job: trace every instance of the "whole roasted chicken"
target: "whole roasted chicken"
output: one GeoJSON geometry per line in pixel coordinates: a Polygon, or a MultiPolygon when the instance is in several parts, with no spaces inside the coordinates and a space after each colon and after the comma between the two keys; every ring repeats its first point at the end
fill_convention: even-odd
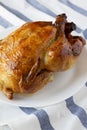
{"type": "Polygon", "coordinates": [[[52,79],[52,74],[56,71],[63,71],[69,69],[76,61],[81,52],[84,45],[85,45],[85,41],[82,37],[78,36],[72,36],[70,33],[77,28],[73,22],[67,22],[67,18],[65,14],[62,14],[57,16],[55,23],[49,22],[40,21],[38,22],[29,22],[25,24],[2,40],[0,40],[0,88],[9,99],[13,99],[13,93],[33,93],[40,89],[48,82],[52,79]]]}

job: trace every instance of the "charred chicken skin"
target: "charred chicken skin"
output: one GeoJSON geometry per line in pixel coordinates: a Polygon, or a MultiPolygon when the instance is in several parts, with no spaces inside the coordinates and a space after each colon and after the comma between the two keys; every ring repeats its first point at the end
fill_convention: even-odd
{"type": "Polygon", "coordinates": [[[21,27],[9,35],[5,38],[1,40],[0,41],[0,88],[9,99],[13,99],[13,93],[33,93],[42,88],[46,83],[50,81],[54,72],[59,71],[63,71],[68,69],[71,68],[76,61],[81,52],[84,45],[85,45],[85,41],[82,37],[78,36],[73,36],[72,37],[71,32],[76,29],[76,25],[72,22],[71,23],[67,22],[67,18],[65,14],[61,14],[56,17],[56,19],[55,23],[49,22],[40,21],[36,22],[29,22],[25,24],[21,27]]]}

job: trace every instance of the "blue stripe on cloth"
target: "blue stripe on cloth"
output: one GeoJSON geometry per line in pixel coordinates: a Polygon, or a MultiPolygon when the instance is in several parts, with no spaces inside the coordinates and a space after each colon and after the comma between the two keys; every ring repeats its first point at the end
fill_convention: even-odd
{"type": "Polygon", "coordinates": [[[85,84],[86,88],[87,86],[87,81],[85,84]]]}
{"type": "Polygon", "coordinates": [[[84,37],[87,39],[87,30],[86,28],[83,32],[84,37]]]}
{"type": "MultiPolygon", "coordinates": [[[[76,11],[81,14],[85,16],[87,16],[87,10],[84,9],[72,3],[68,0],[57,0],[64,4],[76,11]]],[[[76,2],[76,4],[77,4],[77,3],[76,2]]]]}
{"type": "Polygon", "coordinates": [[[40,125],[42,130],[54,130],[54,129],[50,123],[49,117],[47,113],[42,109],[34,113],[38,118],[38,119],[40,123],[40,125]]]}
{"type": "Polygon", "coordinates": [[[77,26],[75,31],[78,33],[82,33],[85,39],[87,39],[87,29],[83,30],[77,26]]]}
{"type": "Polygon", "coordinates": [[[83,108],[74,103],[73,97],[71,97],[65,100],[66,101],[66,105],[67,107],[73,115],[77,116],[81,122],[84,127],[87,128],[87,114],[83,108]]]}
{"type": "Polygon", "coordinates": [[[83,30],[77,26],[76,25],[76,30],[74,30],[78,33],[81,33],[83,30]]]}
{"type": "Polygon", "coordinates": [[[19,107],[21,110],[27,114],[31,114],[35,112],[36,111],[38,110],[32,107],[28,108],[29,107],[19,107]]]}
{"type": "Polygon", "coordinates": [[[7,28],[13,26],[12,24],[2,17],[0,15],[0,25],[4,27],[5,28],[7,28]]]}
{"type": "Polygon", "coordinates": [[[38,119],[40,124],[41,130],[54,130],[54,129],[51,124],[49,118],[48,114],[42,109],[40,110],[38,110],[35,108],[21,107],[20,108],[21,110],[27,114],[32,114],[36,115],[36,116],[38,119]]]}
{"type": "Polygon", "coordinates": [[[26,2],[33,6],[35,8],[43,12],[52,16],[53,17],[57,16],[56,15],[56,14],[46,7],[38,2],[37,0],[26,0],[26,2]]]}
{"type": "Polygon", "coordinates": [[[1,2],[0,3],[1,7],[2,6],[10,12],[12,13],[21,19],[27,22],[30,21],[32,21],[27,17],[23,15],[23,14],[16,10],[5,5],[1,2]]]}

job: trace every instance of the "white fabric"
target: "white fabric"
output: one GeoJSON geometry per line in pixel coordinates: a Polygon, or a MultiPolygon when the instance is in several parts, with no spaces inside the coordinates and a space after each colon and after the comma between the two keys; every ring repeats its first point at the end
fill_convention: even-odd
{"type": "MultiPolygon", "coordinates": [[[[47,107],[39,108],[31,108],[24,110],[16,106],[14,106],[8,105],[2,102],[0,102],[0,130],[86,130],[87,128],[87,83],[85,80],[85,82],[80,90],[75,95],[71,95],[72,97],[61,102],[47,107]],[[37,109],[35,111],[27,114],[27,110],[29,112],[35,109],[37,109]]],[[[26,17],[33,21],[44,20],[49,20],[54,21],[55,18],[51,15],[50,14],[45,12],[43,8],[42,11],[31,4],[28,3],[27,0],[0,0],[0,20],[3,18],[7,21],[9,22],[6,27],[5,28],[5,24],[0,21],[0,27],[0,32],[2,32],[6,29],[11,27],[12,26],[18,26],[23,24],[27,21],[19,17],[12,12],[7,9],[7,7],[8,7],[15,10],[19,12],[26,17]]],[[[86,0],[82,1],[78,0],[38,0],[33,1],[33,5],[35,1],[36,2],[39,2],[41,8],[41,5],[45,7],[45,9],[49,9],[47,11],[51,10],[53,13],[57,15],[61,13],[66,13],[68,17],[69,20],[75,22],[80,30],[79,34],[77,35],[83,35],[86,39],[87,37],[87,36],[85,36],[87,33],[86,32],[84,36],[84,33],[87,28],[87,2],[86,0]],[[75,11],[74,7],[77,8],[75,11]],[[82,13],[80,12],[82,9],[82,13]]],[[[29,1],[32,2],[32,0],[29,1]]]]}

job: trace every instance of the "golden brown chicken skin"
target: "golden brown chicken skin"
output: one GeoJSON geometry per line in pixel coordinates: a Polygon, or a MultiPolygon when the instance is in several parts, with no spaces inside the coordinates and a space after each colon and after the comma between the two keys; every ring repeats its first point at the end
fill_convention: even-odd
{"type": "Polygon", "coordinates": [[[85,45],[85,40],[81,37],[77,36],[73,36],[70,34],[76,27],[74,23],[71,23],[67,22],[65,13],[57,16],[55,23],[49,22],[42,22],[44,21],[26,23],[21,27],[12,33],[7,37],[0,41],[0,88],[10,100],[11,99],[13,98],[13,93],[33,93],[40,89],[48,82],[52,79],[52,76],[55,71],[63,71],[68,69],[76,62],[77,58],[80,54],[84,45],[85,45]]]}

